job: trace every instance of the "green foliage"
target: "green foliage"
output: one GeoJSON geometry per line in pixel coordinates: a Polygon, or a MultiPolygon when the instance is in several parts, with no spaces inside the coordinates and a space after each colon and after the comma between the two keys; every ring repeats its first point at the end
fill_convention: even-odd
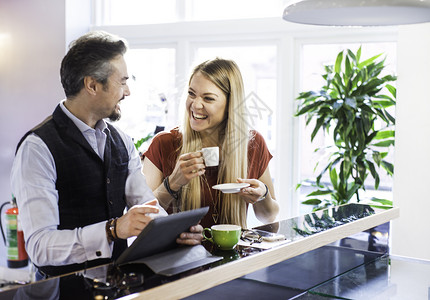
{"type": "Polygon", "coordinates": [[[311,142],[319,131],[332,135],[334,146],[319,149],[315,151],[326,151],[330,154],[327,161],[317,163],[324,164],[321,171],[311,183],[317,189],[308,195],[304,204],[315,205],[318,209],[333,205],[339,205],[347,203],[355,196],[359,203],[359,190],[365,190],[364,183],[369,174],[375,179],[375,189],[378,189],[380,181],[378,170],[384,169],[391,177],[394,171],[393,165],[384,159],[388,152],[388,147],[394,146],[394,131],[395,119],[387,110],[396,104],[396,88],[388,83],[396,81],[396,76],[389,75],[381,76],[385,60],[378,61],[380,54],[360,62],[361,46],[355,54],[350,49],[339,52],[334,65],[325,66],[325,72],[322,76],[326,82],[319,91],[309,91],[300,93],[298,98],[300,102],[296,116],[305,115],[307,127],[312,120],[316,120],[311,136],[311,142]],[[321,185],[321,178],[326,172],[329,176],[331,184],[321,185]],[[330,195],[329,199],[323,198],[330,195]]]}
{"type": "Polygon", "coordinates": [[[153,133],[149,133],[147,136],[140,139],[134,143],[135,146],[138,151],[139,149],[143,143],[152,138],[154,135],[153,133]]]}

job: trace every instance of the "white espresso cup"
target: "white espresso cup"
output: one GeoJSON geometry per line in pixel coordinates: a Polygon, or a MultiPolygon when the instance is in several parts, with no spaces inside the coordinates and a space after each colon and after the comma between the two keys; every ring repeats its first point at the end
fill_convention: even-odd
{"type": "Polygon", "coordinates": [[[201,152],[202,152],[205,164],[208,167],[218,166],[219,164],[219,147],[208,147],[206,148],[202,148],[201,152]]]}

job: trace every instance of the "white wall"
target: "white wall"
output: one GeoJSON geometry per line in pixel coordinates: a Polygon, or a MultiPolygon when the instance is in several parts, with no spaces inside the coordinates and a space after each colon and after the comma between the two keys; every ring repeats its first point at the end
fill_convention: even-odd
{"type": "Polygon", "coordinates": [[[397,86],[398,90],[396,112],[396,135],[395,158],[394,193],[394,205],[400,208],[400,217],[393,222],[392,245],[392,254],[425,259],[430,259],[430,235],[429,231],[430,211],[429,175],[430,165],[430,97],[429,89],[430,85],[430,22],[418,25],[401,26],[399,32],[398,55],[398,79],[397,86]]]}
{"type": "MultiPolygon", "coordinates": [[[[9,177],[16,146],[20,138],[30,129],[52,113],[56,105],[64,96],[63,90],[59,78],[59,72],[61,60],[65,53],[67,42],[89,29],[90,12],[89,1],[83,0],[73,1],[73,5],[67,3],[67,17],[66,15],[66,0],[0,0],[0,145],[0,204],[9,201],[11,197],[9,177]],[[79,7],[83,11],[78,11],[72,7],[79,7]],[[69,15],[74,12],[77,16],[69,15]],[[68,28],[66,29],[66,18],[68,28]]],[[[0,239],[0,265],[6,265],[5,246],[0,239]]]]}
{"type": "MultiPolygon", "coordinates": [[[[24,0],[14,1],[0,0],[0,119],[0,203],[9,201],[11,197],[10,184],[9,178],[16,145],[23,134],[50,114],[58,101],[63,95],[59,78],[59,70],[60,60],[65,51],[65,29],[64,14],[65,8],[64,1],[52,0],[24,0]]],[[[6,265],[6,258],[4,244],[0,240],[0,265],[6,265]]]]}

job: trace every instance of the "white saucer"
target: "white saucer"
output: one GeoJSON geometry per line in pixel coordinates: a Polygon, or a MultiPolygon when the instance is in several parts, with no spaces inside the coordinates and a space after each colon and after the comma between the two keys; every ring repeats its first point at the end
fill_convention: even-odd
{"type": "Polygon", "coordinates": [[[219,184],[211,187],[214,189],[217,189],[223,192],[224,193],[236,193],[240,192],[240,189],[250,186],[250,184],[248,183],[227,183],[223,184],[219,184]]]}

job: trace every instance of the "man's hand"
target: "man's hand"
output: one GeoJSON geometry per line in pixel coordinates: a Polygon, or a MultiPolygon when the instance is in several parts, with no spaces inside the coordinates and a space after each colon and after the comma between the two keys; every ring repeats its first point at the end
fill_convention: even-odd
{"type": "Polygon", "coordinates": [[[122,239],[126,239],[133,236],[137,236],[148,224],[153,218],[153,214],[157,214],[159,212],[159,208],[156,206],[158,202],[155,198],[154,200],[149,201],[142,205],[136,205],[130,208],[127,213],[120,217],[117,221],[116,227],[116,231],[118,238],[122,239]]]}
{"type": "Polygon", "coordinates": [[[192,226],[190,227],[189,232],[185,232],[181,233],[179,238],[175,241],[179,244],[186,245],[196,245],[201,244],[201,242],[203,238],[202,234],[203,230],[203,228],[199,223],[198,225],[192,226]]]}

